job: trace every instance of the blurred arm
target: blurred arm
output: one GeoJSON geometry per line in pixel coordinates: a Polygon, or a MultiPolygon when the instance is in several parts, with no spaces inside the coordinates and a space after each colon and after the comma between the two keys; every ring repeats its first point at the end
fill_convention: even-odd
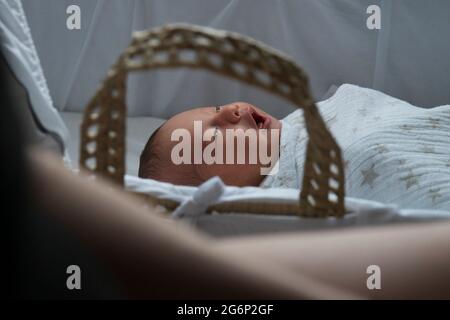
{"type": "Polygon", "coordinates": [[[56,157],[35,150],[30,153],[32,192],[35,196],[35,203],[51,217],[65,225],[87,244],[95,250],[99,257],[105,260],[124,285],[131,297],[148,298],[256,298],[346,298],[354,296],[280,267],[278,263],[255,257],[250,254],[243,256],[217,249],[215,240],[205,237],[177,223],[169,222],[150,210],[141,206],[137,200],[117,190],[113,186],[102,181],[88,181],[67,171],[56,157]]]}

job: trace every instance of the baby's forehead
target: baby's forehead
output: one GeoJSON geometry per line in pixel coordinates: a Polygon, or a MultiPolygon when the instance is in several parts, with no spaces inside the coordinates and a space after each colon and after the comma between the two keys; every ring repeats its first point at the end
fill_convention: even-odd
{"type": "Polygon", "coordinates": [[[180,128],[191,130],[193,127],[194,121],[198,121],[207,120],[211,115],[209,111],[214,110],[214,107],[198,107],[196,108],[190,109],[175,115],[166,121],[163,126],[165,129],[171,131],[180,128]]]}
{"type": "Polygon", "coordinates": [[[192,108],[188,110],[182,112],[178,114],[171,118],[179,117],[182,118],[192,118],[192,120],[198,120],[194,118],[203,117],[201,116],[207,114],[207,111],[210,111],[214,109],[214,107],[210,106],[206,107],[198,107],[192,108]]]}

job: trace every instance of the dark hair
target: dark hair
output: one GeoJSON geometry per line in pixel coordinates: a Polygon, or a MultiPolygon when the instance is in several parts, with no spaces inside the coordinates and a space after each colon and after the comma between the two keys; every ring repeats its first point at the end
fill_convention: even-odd
{"type": "Polygon", "coordinates": [[[162,161],[160,149],[157,139],[161,126],[153,132],[149,138],[140,156],[138,176],[142,178],[158,179],[158,176],[161,170],[161,165],[162,161]]]}

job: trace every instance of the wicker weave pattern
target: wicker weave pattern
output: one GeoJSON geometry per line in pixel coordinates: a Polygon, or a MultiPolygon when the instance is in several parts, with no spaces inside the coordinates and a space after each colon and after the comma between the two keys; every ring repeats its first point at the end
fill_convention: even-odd
{"type": "MultiPolygon", "coordinates": [[[[249,213],[263,209],[264,213],[289,212],[304,216],[341,216],[345,213],[344,202],[344,173],[340,149],[321,117],[310,93],[307,76],[292,60],[281,53],[254,40],[238,34],[189,25],[177,24],[135,33],[132,42],[108,73],[106,78],[86,108],[81,128],[80,166],[94,173],[98,173],[122,184],[125,170],[125,130],[126,108],[125,100],[127,75],[130,71],[151,69],[163,67],[186,67],[207,69],[223,75],[249,83],[285,98],[304,110],[305,123],[309,137],[302,184],[298,207],[288,209],[269,206],[249,204],[244,207],[249,213]]],[[[242,204],[218,205],[219,211],[231,211],[242,210],[242,204]]]]}

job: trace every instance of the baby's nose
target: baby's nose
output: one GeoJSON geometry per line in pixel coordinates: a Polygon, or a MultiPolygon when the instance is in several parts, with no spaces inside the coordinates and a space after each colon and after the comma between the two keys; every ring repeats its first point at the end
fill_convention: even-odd
{"type": "Polygon", "coordinates": [[[238,105],[236,104],[231,104],[224,106],[220,112],[219,116],[221,116],[228,122],[235,124],[239,122],[241,117],[240,109],[238,105]]]}

